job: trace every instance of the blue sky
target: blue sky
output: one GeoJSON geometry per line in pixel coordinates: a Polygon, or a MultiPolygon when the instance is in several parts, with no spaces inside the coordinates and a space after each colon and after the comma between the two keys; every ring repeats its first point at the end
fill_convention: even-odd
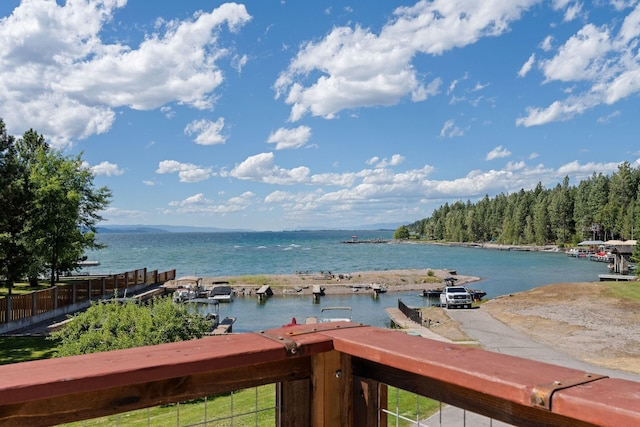
{"type": "Polygon", "coordinates": [[[19,135],[31,127],[43,134],[51,144],[69,154],[79,153],[96,175],[95,184],[108,186],[113,192],[112,204],[103,214],[110,224],[180,225],[269,230],[409,223],[428,216],[443,204],[533,188],[539,182],[551,189],[569,175],[571,185],[595,173],[611,174],[623,160],[640,167],[639,119],[640,65],[640,5],[638,1],[508,0],[462,1],[327,1],[259,0],[235,3],[188,0],[57,0],[1,0],[0,18],[0,114],[12,134],[19,135]]]}

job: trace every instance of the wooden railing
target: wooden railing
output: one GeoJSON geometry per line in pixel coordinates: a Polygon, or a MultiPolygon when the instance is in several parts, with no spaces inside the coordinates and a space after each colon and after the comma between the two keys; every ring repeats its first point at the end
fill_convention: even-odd
{"type": "Polygon", "coordinates": [[[419,324],[422,324],[422,312],[420,309],[407,306],[402,300],[398,299],[398,309],[408,318],[413,321],[419,324]]]}
{"type": "Polygon", "coordinates": [[[159,273],[157,270],[149,272],[145,268],[123,273],[102,276],[67,279],[69,283],[57,285],[51,288],[20,295],[14,295],[0,298],[0,324],[7,323],[24,319],[78,303],[112,296],[116,290],[121,291],[143,285],[161,284],[165,282],[176,278],[176,269],[159,273]]]}
{"type": "Polygon", "coordinates": [[[0,366],[0,425],[41,426],[81,420],[213,395],[265,384],[277,384],[277,411],[273,426],[386,426],[387,384],[508,423],[526,426],[640,426],[640,383],[590,374],[576,370],[409,335],[399,332],[345,322],[296,326],[256,333],[209,337],[198,340],[86,355],[0,366]]]}

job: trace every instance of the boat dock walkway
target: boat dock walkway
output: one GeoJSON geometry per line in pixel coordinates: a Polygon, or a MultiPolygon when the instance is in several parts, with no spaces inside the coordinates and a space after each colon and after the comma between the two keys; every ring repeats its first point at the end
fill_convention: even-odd
{"type": "Polygon", "coordinates": [[[221,320],[214,330],[210,332],[210,335],[222,335],[230,333],[232,333],[232,327],[236,320],[236,318],[234,317],[226,317],[225,319],[221,320]]]}
{"type": "Polygon", "coordinates": [[[386,308],[385,311],[390,318],[393,324],[402,329],[402,331],[410,335],[420,336],[438,341],[451,342],[451,341],[437,334],[426,327],[409,319],[399,308],[386,308]]]}
{"type": "Polygon", "coordinates": [[[599,280],[602,281],[635,281],[637,276],[633,275],[611,274],[610,274],[600,274],[599,276],[599,280]]]}
{"type": "Polygon", "coordinates": [[[264,285],[255,293],[257,294],[259,299],[262,300],[266,299],[268,297],[273,295],[273,291],[271,289],[269,285],[264,285]]]}

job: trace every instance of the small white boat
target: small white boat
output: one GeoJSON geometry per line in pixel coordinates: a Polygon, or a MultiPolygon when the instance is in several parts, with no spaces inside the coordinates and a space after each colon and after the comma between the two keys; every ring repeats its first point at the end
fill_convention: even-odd
{"type": "Polygon", "coordinates": [[[331,313],[330,317],[322,317],[319,321],[323,323],[326,322],[352,322],[352,308],[347,306],[335,306],[333,307],[326,307],[321,309],[321,313],[331,313]]]}
{"type": "Polygon", "coordinates": [[[177,289],[173,292],[173,302],[185,302],[192,299],[197,298],[201,295],[204,289],[202,285],[202,278],[195,276],[186,276],[176,280],[177,285],[177,289]]]}
{"type": "Polygon", "coordinates": [[[219,286],[215,286],[212,288],[208,297],[209,299],[220,302],[231,302],[233,299],[233,290],[231,286],[225,285],[221,285],[219,286]]]}

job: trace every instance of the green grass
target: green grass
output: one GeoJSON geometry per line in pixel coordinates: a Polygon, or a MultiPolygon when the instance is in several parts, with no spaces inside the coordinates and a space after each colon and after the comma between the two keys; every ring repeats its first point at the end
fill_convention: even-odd
{"type": "MultiPolygon", "coordinates": [[[[40,282],[38,286],[31,287],[28,283],[15,283],[12,289],[12,294],[24,294],[29,293],[35,291],[47,289],[50,287],[49,283],[40,282]]],[[[5,286],[0,286],[0,297],[8,295],[8,288],[5,286]]]]}
{"type": "MultiPolygon", "coordinates": [[[[176,404],[154,407],[86,421],[66,424],[65,427],[77,427],[109,425],[129,426],[134,427],[151,425],[161,427],[166,426],[204,424],[205,420],[211,425],[224,427],[233,425],[234,427],[255,426],[273,426],[275,421],[275,385],[266,385],[257,388],[242,390],[229,395],[225,395],[176,404]]],[[[396,413],[413,420],[419,419],[423,420],[437,412],[440,408],[439,402],[390,386],[388,391],[389,401],[388,408],[392,413],[396,413]]],[[[388,415],[388,426],[411,426],[412,422],[401,420],[396,420],[394,416],[388,415]]]]}
{"type": "Polygon", "coordinates": [[[619,298],[640,302],[640,283],[636,282],[605,282],[608,288],[609,295],[619,298]]]}
{"type": "Polygon", "coordinates": [[[0,337],[0,365],[23,362],[33,360],[52,358],[56,350],[56,343],[43,337],[0,337]]]}
{"type": "MultiPolygon", "coordinates": [[[[388,410],[392,413],[396,413],[412,420],[424,420],[440,410],[440,402],[424,397],[415,394],[404,390],[389,386],[388,389],[388,410]]],[[[400,419],[396,421],[396,417],[388,414],[388,426],[410,426],[415,423],[400,419]]]]}
{"type": "Polygon", "coordinates": [[[272,278],[265,275],[246,275],[244,276],[240,276],[236,278],[231,279],[229,283],[233,284],[239,283],[244,284],[261,286],[264,285],[274,285],[272,278]]]}
{"type": "Polygon", "coordinates": [[[224,395],[175,404],[159,406],[75,423],[65,424],[65,426],[74,427],[112,425],[127,426],[135,427],[151,425],[161,427],[165,426],[190,425],[199,423],[224,427],[233,425],[234,427],[255,426],[272,426],[275,422],[275,385],[271,384],[224,395]]]}

